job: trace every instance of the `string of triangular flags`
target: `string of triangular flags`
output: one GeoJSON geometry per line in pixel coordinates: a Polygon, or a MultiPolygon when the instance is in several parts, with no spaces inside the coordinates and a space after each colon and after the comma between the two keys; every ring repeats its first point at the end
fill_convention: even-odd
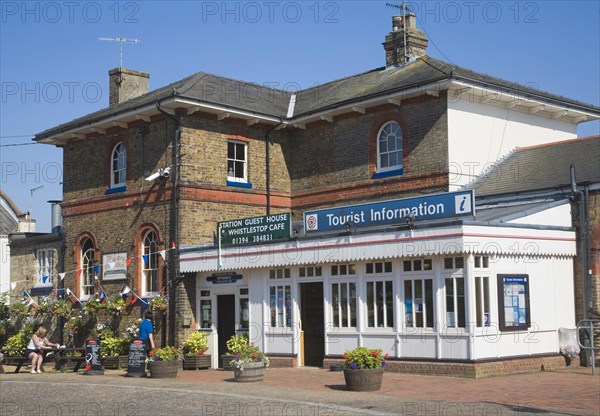
{"type": "MultiPolygon", "coordinates": [[[[159,254],[165,262],[166,259],[166,249],[158,251],[139,256],[131,257],[127,257],[125,261],[127,267],[133,261],[131,260],[142,258],[144,262],[144,264],[148,264],[151,255],[159,254]]],[[[116,264],[116,262],[107,262],[100,265],[93,265],[94,279],[97,280],[100,269],[100,267],[108,266],[111,270],[116,264]]],[[[66,275],[70,273],[76,273],[79,278],[83,270],[81,267],[76,269],[59,273],[60,281],[63,281],[66,275]]],[[[50,279],[50,275],[46,275],[41,277],[44,284],[50,279]]],[[[176,247],[173,241],[170,250],[174,250],[176,247]]]]}

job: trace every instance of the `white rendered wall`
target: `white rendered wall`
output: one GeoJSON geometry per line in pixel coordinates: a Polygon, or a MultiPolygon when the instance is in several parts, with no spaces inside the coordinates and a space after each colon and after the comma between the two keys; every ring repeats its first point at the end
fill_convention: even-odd
{"type": "Polygon", "coordinates": [[[572,226],[571,207],[569,203],[565,201],[565,204],[542,211],[531,215],[508,221],[510,223],[519,224],[540,225],[561,226],[570,227],[572,226]]]}
{"type": "Polygon", "coordinates": [[[540,115],[517,112],[512,109],[489,104],[485,104],[466,99],[456,100],[448,99],[448,135],[450,179],[450,192],[472,181],[475,175],[479,175],[486,165],[495,162],[515,148],[569,139],[577,137],[577,124],[549,118],[540,115]]]}
{"type": "MultiPolygon", "coordinates": [[[[2,234],[0,237],[0,293],[6,292],[10,292],[10,254],[8,242],[8,237],[2,234]]],[[[7,298],[8,300],[11,298],[7,298]]]]}
{"type": "Polygon", "coordinates": [[[492,308],[491,327],[476,330],[473,359],[504,357],[549,353],[558,353],[559,349],[558,340],[558,328],[575,328],[573,274],[573,264],[571,258],[534,258],[525,260],[505,257],[499,259],[494,265],[494,279],[490,281],[490,297],[492,301],[492,308]],[[498,296],[496,282],[496,274],[529,274],[529,284],[531,326],[528,330],[500,332],[498,328],[498,296]]]}

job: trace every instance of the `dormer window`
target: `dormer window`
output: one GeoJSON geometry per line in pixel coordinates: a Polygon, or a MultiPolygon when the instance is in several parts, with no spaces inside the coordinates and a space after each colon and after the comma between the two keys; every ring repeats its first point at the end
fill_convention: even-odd
{"type": "Polygon", "coordinates": [[[403,137],[402,130],[399,124],[393,120],[384,124],[379,131],[377,138],[377,153],[378,157],[377,162],[377,173],[389,172],[393,172],[398,174],[402,174],[403,164],[403,137]]]}
{"type": "Polygon", "coordinates": [[[111,188],[117,188],[126,186],[126,149],[124,144],[120,141],[114,148],[112,152],[111,159],[111,182],[110,184],[111,188]]]}

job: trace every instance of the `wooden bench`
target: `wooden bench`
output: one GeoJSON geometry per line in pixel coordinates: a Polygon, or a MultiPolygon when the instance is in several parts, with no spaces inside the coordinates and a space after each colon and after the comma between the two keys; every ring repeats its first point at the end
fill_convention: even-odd
{"type": "MultiPolygon", "coordinates": [[[[5,373],[3,366],[4,365],[16,366],[14,373],[20,372],[21,368],[24,364],[29,364],[30,362],[29,358],[24,356],[24,351],[20,350],[2,349],[0,353],[4,357],[0,361],[0,375],[5,373]]],[[[43,363],[42,361],[41,371],[44,372],[43,363]]]]}
{"type": "Polygon", "coordinates": [[[53,350],[56,356],[55,359],[55,369],[62,372],[69,370],[71,366],[73,372],[77,372],[80,368],[82,364],[85,364],[85,348],[65,348],[63,349],[53,350]]]}

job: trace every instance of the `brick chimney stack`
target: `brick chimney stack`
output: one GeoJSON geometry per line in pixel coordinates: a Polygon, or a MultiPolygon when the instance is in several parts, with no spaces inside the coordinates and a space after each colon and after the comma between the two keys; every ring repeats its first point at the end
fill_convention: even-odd
{"type": "Polygon", "coordinates": [[[386,67],[404,65],[416,57],[425,56],[428,43],[425,33],[421,30],[416,28],[416,14],[407,12],[406,16],[392,16],[393,30],[386,37],[383,45],[386,52],[386,67]]]}
{"type": "Polygon", "coordinates": [[[113,106],[130,99],[139,96],[148,92],[150,74],[125,68],[116,68],[109,71],[109,107],[113,106]]]}

